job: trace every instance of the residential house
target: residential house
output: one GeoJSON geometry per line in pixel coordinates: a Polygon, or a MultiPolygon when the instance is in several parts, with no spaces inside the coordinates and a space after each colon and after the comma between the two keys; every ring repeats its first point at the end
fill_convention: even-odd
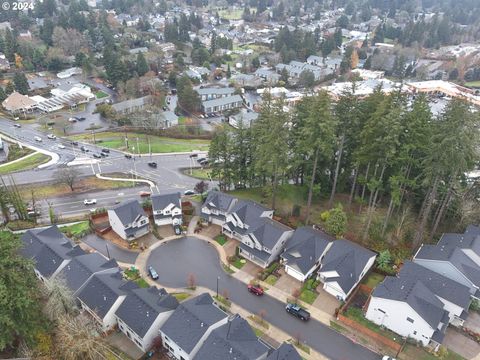
{"type": "Polygon", "coordinates": [[[146,47],[137,47],[139,48],[134,48],[129,50],[129,54],[134,55],[136,55],[140,53],[146,53],[148,52],[148,48],[146,47]]]}
{"type": "Polygon", "coordinates": [[[153,216],[156,225],[160,226],[169,224],[174,225],[182,225],[182,216],[181,195],[178,191],[177,193],[159,194],[151,196],[153,216]]]}
{"type": "Polygon", "coordinates": [[[448,311],[445,310],[443,304],[427,286],[421,281],[414,278],[397,277],[386,277],[382,283],[377,286],[371,295],[366,314],[366,318],[379,325],[386,327],[404,337],[409,337],[421,342],[426,347],[431,341],[436,348],[442,343],[449,320],[448,311]]]}
{"type": "Polygon", "coordinates": [[[143,110],[147,105],[151,104],[152,99],[150,95],[148,95],[143,97],[134,99],[126,100],[112,105],[112,107],[117,113],[124,114],[128,114],[139,111],[143,110]]]}
{"type": "Polygon", "coordinates": [[[228,315],[216,306],[211,296],[207,292],[181,303],[160,329],[160,334],[162,339],[163,345],[176,360],[192,360],[212,331],[228,322],[228,315]]]}
{"type": "Polygon", "coordinates": [[[214,87],[202,87],[204,88],[200,88],[196,89],[196,90],[200,97],[201,101],[205,101],[228,97],[233,96],[235,92],[235,88],[231,87],[220,88],[214,87]]]}
{"type": "Polygon", "coordinates": [[[237,74],[232,76],[230,80],[234,82],[238,85],[244,87],[256,88],[262,86],[264,82],[265,81],[261,78],[252,74],[237,74]]]}
{"type": "Polygon", "coordinates": [[[238,108],[243,105],[243,98],[239,95],[234,95],[232,96],[219,98],[202,102],[203,113],[221,112],[226,110],[238,108]]]}
{"type": "Polygon", "coordinates": [[[185,73],[189,78],[199,80],[197,81],[202,81],[202,80],[210,75],[210,70],[204,67],[198,67],[190,66],[190,67],[185,73]]]}
{"type": "Polygon", "coordinates": [[[275,85],[280,79],[280,75],[275,72],[275,71],[268,68],[259,68],[254,72],[255,76],[257,76],[261,78],[266,82],[271,85],[275,85]]]}
{"type": "Polygon", "coordinates": [[[37,103],[32,99],[27,96],[15,91],[7,97],[2,103],[3,108],[8,112],[12,114],[25,113],[29,113],[33,112],[36,107],[37,103]]]}
{"type": "Polygon", "coordinates": [[[445,309],[449,314],[449,322],[455,326],[461,326],[468,316],[468,312],[472,299],[469,288],[464,285],[415,263],[410,261],[406,261],[398,274],[398,278],[407,278],[416,279],[422,282],[443,304],[445,309]]]}
{"type": "Polygon", "coordinates": [[[323,289],[340,300],[345,301],[354,289],[373,265],[376,257],[375,253],[352,242],[344,239],[340,239],[334,241],[325,255],[318,273],[318,279],[324,284],[323,289]]]}
{"type": "Polygon", "coordinates": [[[125,240],[130,241],[149,233],[149,220],[147,215],[137,200],[132,200],[120,204],[109,210],[108,211],[109,222],[112,228],[112,230],[125,240]]]}
{"type": "Polygon", "coordinates": [[[0,52],[0,70],[9,70],[10,68],[10,64],[8,60],[4,54],[0,52]]]}
{"type": "Polygon", "coordinates": [[[43,281],[56,276],[71,260],[73,256],[82,255],[85,253],[79,246],[75,246],[72,242],[61,233],[55,225],[44,229],[34,229],[28,230],[22,235],[21,240],[24,247],[20,250],[20,254],[25,257],[31,259],[35,262],[34,269],[36,276],[43,281]]]}
{"type": "Polygon", "coordinates": [[[298,352],[292,344],[287,343],[283,342],[279,348],[270,353],[266,360],[301,360],[303,359],[299,354],[298,352]]]}
{"type": "Polygon", "coordinates": [[[226,223],[227,215],[231,210],[238,200],[232,196],[218,191],[210,191],[206,199],[201,208],[201,212],[200,216],[202,220],[211,223],[222,226],[226,223]]]}
{"type": "Polygon", "coordinates": [[[239,200],[232,210],[227,216],[227,221],[222,228],[223,233],[240,241],[239,250],[239,254],[249,260],[264,268],[268,267],[272,262],[276,260],[281,252],[284,248],[287,241],[293,234],[293,230],[286,226],[276,221],[272,220],[273,210],[268,209],[257,203],[249,200],[239,200]]]}
{"type": "Polygon", "coordinates": [[[323,58],[319,56],[314,55],[310,55],[305,62],[311,65],[317,66],[321,66],[323,63],[323,58]]]}
{"type": "Polygon", "coordinates": [[[267,356],[270,348],[263,343],[255,334],[252,328],[247,321],[238,315],[228,319],[227,323],[213,330],[203,343],[196,354],[192,359],[196,360],[264,360],[267,356]]]}
{"type": "Polygon", "coordinates": [[[114,273],[118,271],[118,265],[115,259],[108,260],[99,253],[92,253],[76,256],[59,272],[57,278],[62,279],[74,295],[88,282],[94,274],[114,273]]]}
{"type": "Polygon", "coordinates": [[[144,352],[148,351],[151,347],[155,338],[159,335],[159,330],[178,306],[179,303],[175,297],[167,293],[165,289],[159,289],[155,287],[133,289],[115,312],[115,316],[120,330],[144,352]]]}
{"type": "Polygon", "coordinates": [[[443,234],[437,245],[422,245],[414,256],[414,262],[442,275],[460,283],[470,288],[470,292],[476,299],[480,298],[480,228],[475,226],[469,226],[464,234],[443,234]]]}
{"type": "Polygon", "coordinates": [[[258,113],[249,109],[242,109],[239,113],[229,116],[228,121],[231,126],[235,128],[239,128],[240,122],[242,123],[244,127],[251,127],[252,125],[257,119],[259,115],[258,113]]]}
{"type": "Polygon", "coordinates": [[[82,69],[77,67],[74,67],[67,69],[60,72],[57,75],[58,78],[63,79],[68,78],[75,75],[81,75],[82,73],[82,69]]]}
{"type": "Polygon", "coordinates": [[[161,122],[163,119],[163,125],[159,125],[163,128],[167,128],[178,125],[178,116],[172,111],[167,111],[169,110],[161,112],[161,122]]]}
{"type": "Polygon", "coordinates": [[[320,265],[321,261],[333,242],[334,238],[319,230],[314,229],[311,227],[306,226],[295,229],[292,237],[289,242],[289,246],[281,255],[282,264],[284,265],[286,273],[298,280],[302,282],[306,281],[320,265]]]}
{"type": "Polygon", "coordinates": [[[114,273],[98,274],[93,275],[90,279],[81,289],[77,294],[77,298],[80,303],[82,309],[86,311],[102,326],[102,330],[106,332],[114,327],[117,323],[115,313],[131,291],[139,287],[134,281],[125,281],[120,270],[114,273]]]}

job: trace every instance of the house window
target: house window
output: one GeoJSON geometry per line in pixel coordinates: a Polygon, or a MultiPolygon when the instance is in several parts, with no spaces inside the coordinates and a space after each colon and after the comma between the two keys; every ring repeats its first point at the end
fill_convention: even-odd
{"type": "Polygon", "coordinates": [[[376,310],[384,314],[385,314],[387,313],[383,310],[379,308],[376,310]]]}
{"type": "Polygon", "coordinates": [[[135,343],[141,347],[143,345],[136,339],[134,339],[135,343]]]}
{"type": "Polygon", "coordinates": [[[414,331],[413,334],[416,335],[417,335],[417,331],[414,331]]]}
{"type": "Polygon", "coordinates": [[[405,319],[411,323],[414,323],[414,320],[409,317],[408,317],[405,319]]]}

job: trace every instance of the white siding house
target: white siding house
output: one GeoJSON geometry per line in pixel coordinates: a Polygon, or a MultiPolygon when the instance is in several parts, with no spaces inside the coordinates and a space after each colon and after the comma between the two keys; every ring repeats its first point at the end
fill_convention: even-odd
{"type": "Polygon", "coordinates": [[[109,223],[111,224],[112,230],[125,240],[131,241],[144,235],[149,232],[149,219],[137,200],[133,200],[123,203],[122,203],[113,208],[108,210],[109,223]]]}
{"type": "Polygon", "coordinates": [[[182,225],[182,217],[181,196],[179,192],[167,194],[155,195],[151,197],[152,205],[153,217],[156,225],[160,226],[165,225],[182,225]]]}

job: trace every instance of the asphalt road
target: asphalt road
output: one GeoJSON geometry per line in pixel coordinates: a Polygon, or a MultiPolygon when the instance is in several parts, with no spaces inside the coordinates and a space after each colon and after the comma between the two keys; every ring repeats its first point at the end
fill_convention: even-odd
{"type": "Polygon", "coordinates": [[[117,261],[132,264],[134,264],[138,254],[137,252],[127,250],[113,243],[108,242],[94,234],[90,234],[83,238],[82,241],[96,250],[105,256],[116,259],[117,261]]]}
{"type": "Polygon", "coordinates": [[[338,360],[361,360],[380,359],[381,357],[360,345],[355,343],[321,323],[315,320],[303,322],[286,313],[283,303],[267,295],[260,297],[254,296],[247,291],[245,284],[225,273],[220,265],[218,255],[215,249],[201,240],[191,237],[181,239],[169,242],[154,250],[147,262],[147,266],[153,266],[159,274],[158,283],[168,287],[186,287],[189,274],[194,274],[198,285],[204,286],[216,291],[218,276],[218,292],[223,293],[226,289],[231,300],[252,313],[257,314],[262,310],[266,311],[265,320],[277,327],[292,335],[299,334],[302,340],[309,346],[331,359],[338,360]]]}

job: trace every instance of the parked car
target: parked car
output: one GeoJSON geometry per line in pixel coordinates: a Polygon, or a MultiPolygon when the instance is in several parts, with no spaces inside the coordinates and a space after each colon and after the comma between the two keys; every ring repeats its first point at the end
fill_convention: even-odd
{"type": "Polygon", "coordinates": [[[89,152],[89,151],[85,146],[81,146],[80,150],[83,152],[89,152]]]}
{"type": "Polygon", "coordinates": [[[37,211],[31,210],[33,211],[29,211],[28,210],[27,215],[31,217],[36,217],[41,215],[40,211],[36,210],[37,211]]]}
{"type": "Polygon", "coordinates": [[[287,312],[291,314],[304,321],[308,321],[310,317],[310,313],[299,306],[299,305],[291,303],[288,303],[285,308],[287,312]]]}
{"type": "Polygon", "coordinates": [[[56,135],[52,134],[48,134],[47,137],[48,139],[55,140],[57,138],[56,135]]]}
{"type": "Polygon", "coordinates": [[[70,143],[74,146],[78,146],[78,142],[77,141],[73,141],[70,143]]]}
{"type": "Polygon", "coordinates": [[[92,205],[97,203],[97,200],[95,199],[85,199],[84,201],[84,205],[92,205]]]}
{"type": "Polygon", "coordinates": [[[15,123],[13,126],[17,128],[21,128],[21,124],[15,123]]]}
{"type": "Polygon", "coordinates": [[[151,192],[145,191],[140,191],[139,193],[140,197],[147,197],[151,196],[151,192]]]}
{"type": "Polygon", "coordinates": [[[198,157],[198,154],[194,153],[190,155],[190,158],[194,158],[198,157]]]}
{"type": "Polygon", "coordinates": [[[182,231],[181,232],[181,227],[178,225],[174,225],[174,229],[175,235],[181,235],[182,231]]]}
{"type": "Polygon", "coordinates": [[[58,147],[60,149],[65,149],[65,146],[63,144],[59,144],[58,147]]]}
{"type": "Polygon", "coordinates": [[[104,152],[100,152],[101,157],[107,157],[108,155],[108,154],[104,152]]]}
{"type": "Polygon", "coordinates": [[[38,142],[42,142],[42,138],[38,136],[36,136],[35,135],[34,140],[38,142]]]}
{"type": "Polygon", "coordinates": [[[110,150],[107,148],[102,148],[101,152],[106,153],[110,153],[110,150]]]}
{"type": "Polygon", "coordinates": [[[249,284],[247,287],[248,291],[258,296],[260,296],[264,294],[264,291],[262,287],[258,285],[249,284]]]}
{"type": "Polygon", "coordinates": [[[102,158],[102,156],[100,154],[96,153],[95,154],[94,152],[93,157],[99,159],[97,158],[102,158]]]}
{"type": "Polygon", "coordinates": [[[77,119],[75,117],[71,117],[67,120],[72,123],[77,122],[77,119]]]}
{"type": "Polygon", "coordinates": [[[155,162],[148,162],[148,166],[149,166],[153,168],[157,168],[157,163],[155,162]]]}
{"type": "Polygon", "coordinates": [[[78,121],[83,121],[87,119],[84,117],[77,117],[78,121]]]}
{"type": "Polygon", "coordinates": [[[394,358],[386,355],[382,357],[382,360],[397,360],[394,358]]]}
{"type": "Polygon", "coordinates": [[[155,269],[151,266],[148,267],[148,272],[151,278],[154,280],[158,279],[158,274],[155,269]]]}
{"type": "Polygon", "coordinates": [[[130,154],[125,154],[125,158],[130,159],[132,158],[132,155],[130,154]]]}
{"type": "Polygon", "coordinates": [[[184,195],[194,195],[195,193],[195,191],[193,190],[185,190],[184,193],[184,195]]]}
{"type": "Polygon", "coordinates": [[[198,164],[199,163],[204,160],[206,160],[206,158],[205,157],[201,157],[197,159],[198,164]]]}
{"type": "Polygon", "coordinates": [[[209,164],[209,161],[206,159],[203,160],[199,162],[200,165],[205,166],[209,164]]]}

